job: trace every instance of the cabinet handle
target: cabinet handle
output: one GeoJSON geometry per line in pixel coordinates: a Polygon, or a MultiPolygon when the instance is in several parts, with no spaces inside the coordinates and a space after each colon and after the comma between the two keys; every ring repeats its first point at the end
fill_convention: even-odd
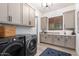
{"type": "Polygon", "coordinates": [[[45,39],[47,38],[46,36],[45,39]]]}
{"type": "Polygon", "coordinates": [[[12,17],[11,15],[11,20],[10,20],[12,23],[12,17]]]}
{"type": "Polygon", "coordinates": [[[60,40],[59,37],[58,40],[60,40]]]}
{"type": "Polygon", "coordinates": [[[31,25],[31,21],[29,21],[29,25],[31,25]]]}
{"type": "Polygon", "coordinates": [[[12,22],[12,16],[8,16],[8,21],[12,22]]]}
{"type": "Polygon", "coordinates": [[[8,21],[10,21],[10,16],[8,16],[8,21]]]}

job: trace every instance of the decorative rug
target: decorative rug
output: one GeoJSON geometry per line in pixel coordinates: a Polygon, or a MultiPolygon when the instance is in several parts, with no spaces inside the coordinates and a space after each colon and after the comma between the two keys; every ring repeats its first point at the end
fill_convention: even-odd
{"type": "Polygon", "coordinates": [[[71,56],[71,54],[69,53],[64,52],[56,50],[51,48],[48,48],[44,50],[42,54],[39,55],[42,56],[71,56]]]}

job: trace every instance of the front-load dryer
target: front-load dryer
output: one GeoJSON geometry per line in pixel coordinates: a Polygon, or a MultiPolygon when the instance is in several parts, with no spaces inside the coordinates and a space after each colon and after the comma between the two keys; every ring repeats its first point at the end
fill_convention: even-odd
{"type": "Polygon", "coordinates": [[[16,36],[4,38],[0,38],[0,56],[25,56],[26,55],[25,50],[25,46],[24,48],[25,44],[24,46],[24,40],[25,36],[20,35],[16,35],[16,36]]]}
{"type": "Polygon", "coordinates": [[[27,34],[26,37],[26,55],[29,56],[34,56],[36,54],[37,50],[37,36],[35,35],[27,34]]]}

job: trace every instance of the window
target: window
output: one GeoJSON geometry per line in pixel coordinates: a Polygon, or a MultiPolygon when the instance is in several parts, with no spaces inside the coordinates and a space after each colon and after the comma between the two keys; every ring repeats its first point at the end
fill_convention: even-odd
{"type": "Polygon", "coordinates": [[[49,21],[48,26],[49,30],[62,30],[63,28],[63,16],[56,16],[58,17],[53,17],[49,18],[48,23],[49,21]]]}

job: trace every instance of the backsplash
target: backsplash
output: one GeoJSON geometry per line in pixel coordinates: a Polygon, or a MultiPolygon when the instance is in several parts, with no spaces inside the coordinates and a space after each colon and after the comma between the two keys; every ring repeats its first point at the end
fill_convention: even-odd
{"type": "Polygon", "coordinates": [[[16,34],[35,34],[35,30],[34,32],[31,27],[26,27],[20,26],[16,26],[16,34]]]}

